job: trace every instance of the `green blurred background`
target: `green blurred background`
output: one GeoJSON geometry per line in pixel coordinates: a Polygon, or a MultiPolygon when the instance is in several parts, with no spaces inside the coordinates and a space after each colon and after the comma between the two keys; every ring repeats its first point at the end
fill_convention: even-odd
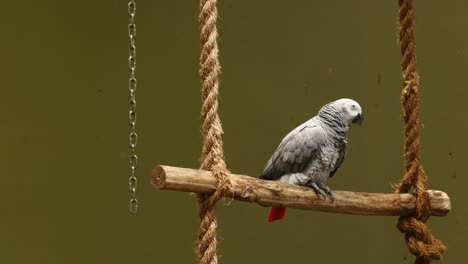
{"type": "MultiPolygon", "coordinates": [[[[198,75],[199,38],[197,1],[138,1],[137,13],[138,143],[140,212],[134,216],[128,215],[128,70],[127,1],[107,0],[103,1],[3,1],[2,6],[2,103],[0,107],[3,114],[1,157],[3,167],[1,224],[0,231],[0,263],[197,263],[193,253],[198,226],[197,211],[194,200],[189,194],[154,190],[149,183],[149,174],[156,164],[197,168],[201,146],[200,123],[200,83],[198,75]]],[[[347,161],[329,184],[333,189],[390,193],[403,174],[403,125],[400,115],[400,55],[397,40],[397,1],[268,1],[226,0],[219,3],[220,58],[223,69],[220,100],[220,113],[223,123],[226,158],[231,172],[258,176],[282,137],[293,128],[315,114],[322,105],[337,98],[350,97],[360,102],[366,115],[365,125],[352,128],[347,161]]],[[[467,181],[461,173],[467,170],[466,137],[466,70],[468,66],[467,1],[420,1],[416,2],[418,68],[421,76],[421,114],[423,125],[422,159],[429,176],[428,188],[447,191],[452,199],[453,211],[446,218],[433,217],[429,222],[431,230],[449,246],[442,263],[461,263],[468,238],[466,192],[467,181]]],[[[397,217],[365,217],[290,210],[285,220],[269,224],[266,220],[269,209],[246,203],[224,201],[218,207],[221,263],[412,263],[412,257],[395,225],[397,217]]]]}

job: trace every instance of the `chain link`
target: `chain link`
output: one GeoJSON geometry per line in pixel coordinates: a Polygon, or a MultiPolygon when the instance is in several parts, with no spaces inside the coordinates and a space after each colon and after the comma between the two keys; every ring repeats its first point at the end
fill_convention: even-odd
{"type": "Polygon", "coordinates": [[[129,104],[129,118],[130,132],[129,136],[130,156],[129,158],[131,173],[128,181],[130,194],[129,208],[130,214],[136,214],[138,207],[138,201],[136,197],[137,180],[136,173],[137,164],[138,158],[136,154],[136,147],[138,138],[138,134],[136,132],[136,95],[137,81],[135,76],[136,64],[136,48],[135,44],[136,32],[135,16],[136,10],[136,4],[134,0],[130,0],[128,4],[129,23],[128,27],[129,43],[129,61],[128,59],[130,73],[129,82],[130,101],[129,104]]]}

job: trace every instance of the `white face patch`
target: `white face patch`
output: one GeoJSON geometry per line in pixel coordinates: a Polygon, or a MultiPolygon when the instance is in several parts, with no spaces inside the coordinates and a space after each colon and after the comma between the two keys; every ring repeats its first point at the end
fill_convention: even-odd
{"type": "Polygon", "coordinates": [[[355,118],[359,115],[362,115],[362,110],[360,104],[355,101],[351,99],[344,98],[335,101],[331,104],[337,109],[341,109],[343,119],[349,124],[351,124],[355,118]]]}

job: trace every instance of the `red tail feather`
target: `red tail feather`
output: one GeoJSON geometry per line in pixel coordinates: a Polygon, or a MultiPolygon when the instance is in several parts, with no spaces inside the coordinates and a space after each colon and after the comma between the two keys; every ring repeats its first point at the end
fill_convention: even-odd
{"type": "Polygon", "coordinates": [[[272,207],[268,218],[268,222],[270,222],[284,218],[286,212],[286,208],[282,207],[272,207]]]}

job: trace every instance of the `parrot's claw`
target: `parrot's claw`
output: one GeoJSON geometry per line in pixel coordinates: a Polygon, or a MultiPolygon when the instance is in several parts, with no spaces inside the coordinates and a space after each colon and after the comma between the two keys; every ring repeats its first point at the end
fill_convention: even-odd
{"type": "Polygon", "coordinates": [[[313,189],[317,194],[318,195],[324,200],[326,199],[326,194],[324,190],[319,187],[316,183],[310,182],[312,183],[307,184],[307,186],[313,189]]]}
{"type": "Polygon", "coordinates": [[[320,183],[316,185],[320,188],[320,189],[326,191],[324,192],[330,196],[330,199],[333,203],[335,199],[335,195],[333,191],[327,186],[323,183],[320,183]]]}
{"type": "Polygon", "coordinates": [[[330,197],[330,201],[333,203],[335,200],[335,195],[333,191],[329,190],[330,191],[325,191],[328,195],[330,197]]]}
{"type": "Polygon", "coordinates": [[[323,200],[326,200],[327,195],[326,194],[323,190],[319,189],[321,190],[318,191],[320,196],[321,196],[323,200]]]}
{"type": "Polygon", "coordinates": [[[322,183],[317,183],[311,182],[306,185],[307,186],[311,188],[324,200],[326,200],[327,194],[330,198],[331,202],[334,202],[335,198],[335,194],[334,193],[329,187],[322,183]]]}

